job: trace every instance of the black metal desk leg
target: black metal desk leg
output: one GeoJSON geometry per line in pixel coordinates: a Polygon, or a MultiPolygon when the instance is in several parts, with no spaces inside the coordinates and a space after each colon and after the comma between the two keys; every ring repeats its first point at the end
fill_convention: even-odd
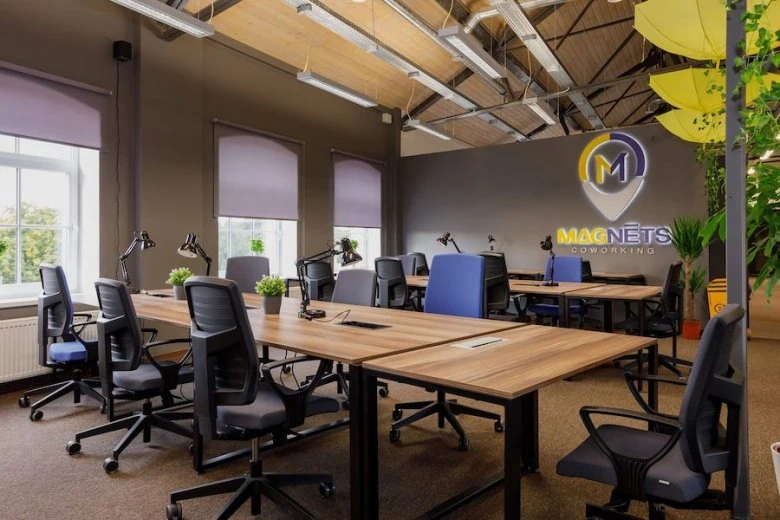
{"type": "Polygon", "coordinates": [[[521,478],[523,471],[523,466],[525,462],[523,458],[523,448],[525,444],[525,438],[523,411],[523,396],[508,402],[505,406],[504,461],[504,520],[518,520],[521,516],[521,478]]]}
{"type": "Polygon", "coordinates": [[[539,468],[539,446],[538,423],[538,390],[525,395],[520,398],[522,409],[521,415],[522,429],[522,448],[523,470],[529,472],[536,472],[539,468]]]}
{"type": "Polygon", "coordinates": [[[604,312],[603,316],[604,320],[604,331],[610,333],[614,331],[613,305],[612,299],[603,301],[604,308],[604,312]]]}
{"type": "Polygon", "coordinates": [[[558,298],[559,318],[559,326],[566,328],[569,326],[569,309],[568,300],[565,296],[565,294],[561,294],[558,298]]]}
{"type": "MultiPolygon", "coordinates": [[[[659,364],[659,355],[658,342],[648,347],[648,373],[651,375],[657,375],[659,364]]],[[[651,409],[658,410],[658,385],[657,381],[648,381],[648,403],[651,409]]]]}
{"type": "Polygon", "coordinates": [[[349,370],[350,380],[350,477],[351,519],[356,520],[378,520],[378,477],[377,398],[376,377],[367,375],[361,366],[352,365],[349,370]]]}

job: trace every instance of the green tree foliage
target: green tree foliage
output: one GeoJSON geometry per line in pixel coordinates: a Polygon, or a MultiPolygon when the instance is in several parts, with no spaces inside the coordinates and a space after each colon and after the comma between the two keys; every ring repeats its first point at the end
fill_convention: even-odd
{"type": "MultiPolygon", "coordinates": [[[[39,281],[38,266],[42,263],[51,263],[55,264],[61,261],[61,245],[62,230],[56,229],[23,228],[21,240],[22,266],[22,283],[29,283],[39,281]]],[[[16,283],[17,231],[13,229],[2,229],[0,233],[0,240],[4,240],[8,245],[6,253],[0,256],[0,283],[9,284],[16,283]]],[[[58,210],[54,208],[39,207],[32,203],[22,202],[22,212],[24,225],[35,226],[52,226],[58,224],[58,210]]],[[[15,208],[6,208],[4,212],[0,214],[0,222],[7,223],[15,223],[15,208]]]]}

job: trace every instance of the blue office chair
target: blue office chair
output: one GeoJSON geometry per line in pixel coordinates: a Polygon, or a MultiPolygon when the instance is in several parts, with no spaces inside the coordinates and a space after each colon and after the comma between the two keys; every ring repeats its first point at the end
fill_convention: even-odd
{"type": "Polygon", "coordinates": [[[72,392],[74,403],[79,403],[82,393],[101,403],[101,413],[105,411],[105,398],[94,389],[101,386],[99,379],[82,379],[83,373],[89,374],[90,370],[98,365],[98,345],[96,341],[86,341],[79,336],[85,327],[97,322],[89,321],[73,325],[73,317],[91,318],[91,314],[75,314],[66,277],[62,267],[44,264],[39,267],[42,291],[38,299],[38,327],[39,361],[40,366],[53,369],[52,378],[56,378],[57,370],[71,370],[71,379],[25,392],[19,400],[19,407],[30,408],[29,419],[36,422],[44,416],[40,408],[53,401],[72,392]],[[31,405],[30,396],[47,392],[46,396],[31,405]]]}
{"type": "MultiPolygon", "coordinates": [[[[424,312],[456,316],[478,318],[486,318],[485,293],[485,258],[479,255],[457,254],[441,254],[434,257],[431,266],[424,308],[424,312]]],[[[446,420],[459,435],[459,449],[466,451],[469,446],[469,439],[455,415],[461,414],[491,419],[497,432],[503,431],[503,423],[500,415],[460,404],[455,400],[447,400],[444,391],[438,390],[436,401],[401,403],[396,404],[392,416],[394,420],[390,432],[390,442],[397,442],[400,438],[400,428],[411,424],[431,415],[437,414],[439,428],[443,428],[446,420]],[[404,409],[418,410],[408,417],[403,419],[404,409]]]]}
{"type": "MultiPolygon", "coordinates": [[[[581,257],[567,256],[557,256],[555,259],[554,270],[554,281],[559,282],[574,282],[578,283],[583,281],[583,261],[581,257]]],[[[540,298],[534,298],[535,302],[528,305],[528,311],[534,314],[538,323],[542,323],[545,319],[549,319],[554,324],[560,319],[560,311],[558,303],[537,303],[540,298]]],[[[582,304],[571,304],[569,307],[570,314],[581,317],[583,310],[582,304]]],[[[546,266],[544,281],[551,281],[552,259],[548,258],[546,266]]]]}

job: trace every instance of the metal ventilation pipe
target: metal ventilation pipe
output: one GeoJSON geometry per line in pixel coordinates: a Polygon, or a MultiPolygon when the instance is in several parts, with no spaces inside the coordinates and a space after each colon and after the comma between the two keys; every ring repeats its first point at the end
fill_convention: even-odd
{"type": "Polygon", "coordinates": [[[477,11],[471,14],[465,22],[464,25],[464,31],[467,33],[471,33],[476,27],[480,22],[486,19],[498,16],[500,14],[496,8],[488,8],[481,11],[477,11]]]}

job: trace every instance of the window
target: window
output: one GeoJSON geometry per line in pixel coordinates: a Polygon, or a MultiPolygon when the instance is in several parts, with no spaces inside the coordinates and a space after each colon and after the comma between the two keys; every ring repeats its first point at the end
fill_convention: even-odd
{"type": "MultiPolygon", "coordinates": [[[[357,251],[364,259],[360,262],[350,267],[359,268],[374,269],[374,259],[381,255],[382,164],[376,162],[334,152],[333,156],[334,178],[334,239],[338,241],[346,237],[353,241],[357,251]]],[[[334,271],[340,270],[341,266],[337,260],[334,265],[334,271]]]]}
{"type": "Polygon", "coordinates": [[[81,201],[84,190],[81,185],[88,176],[92,193],[97,182],[98,151],[4,135],[0,135],[0,231],[3,252],[0,256],[0,298],[16,298],[36,295],[40,289],[38,266],[42,263],[62,265],[68,276],[72,290],[79,290],[81,281],[96,274],[96,259],[86,263],[94,268],[91,273],[85,271],[80,262],[84,237],[80,235],[80,219],[89,219],[89,251],[97,259],[97,198],[91,198],[89,207],[82,209],[81,201]]]}
{"type": "Polygon", "coordinates": [[[295,262],[297,258],[297,222],[288,220],[254,219],[227,217],[219,217],[219,254],[218,258],[219,274],[224,278],[227,259],[236,256],[248,256],[253,254],[250,248],[250,242],[254,239],[262,239],[264,246],[264,251],[261,255],[269,258],[270,273],[285,277],[296,277],[295,262]]]}

